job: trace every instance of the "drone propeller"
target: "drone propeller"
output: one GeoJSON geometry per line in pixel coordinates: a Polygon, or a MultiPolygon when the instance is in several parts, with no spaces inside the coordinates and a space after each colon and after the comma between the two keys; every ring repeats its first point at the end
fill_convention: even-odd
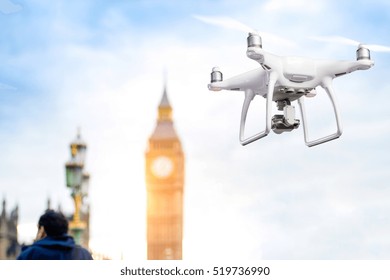
{"type": "Polygon", "coordinates": [[[229,17],[221,16],[209,16],[193,15],[194,18],[206,23],[230,29],[241,31],[247,33],[257,34],[268,40],[272,41],[278,44],[285,45],[293,47],[297,44],[286,39],[280,37],[276,35],[265,32],[260,32],[254,29],[239,21],[229,17]]]}
{"type": "Polygon", "coordinates": [[[371,44],[363,44],[355,40],[347,38],[340,36],[315,36],[309,38],[319,41],[325,42],[336,43],[355,46],[364,47],[374,51],[381,52],[390,52],[390,47],[381,45],[371,44]]]}
{"type": "Polygon", "coordinates": [[[209,16],[193,15],[193,17],[199,20],[209,24],[220,26],[226,28],[232,29],[245,32],[248,33],[257,33],[257,31],[242,23],[234,19],[227,17],[209,16]]]}

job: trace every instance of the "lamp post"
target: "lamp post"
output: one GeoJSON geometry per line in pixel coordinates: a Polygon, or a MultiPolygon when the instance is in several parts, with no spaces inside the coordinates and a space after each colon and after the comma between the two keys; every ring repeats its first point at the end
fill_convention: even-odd
{"type": "Polygon", "coordinates": [[[78,131],[76,139],[70,144],[71,152],[71,159],[65,164],[66,174],[66,183],[67,187],[71,190],[71,195],[74,201],[75,210],[72,221],[70,223],[70,230],[77,244],[81,244],[81,237],[83,232],[86,227],[86,223],[82,221],[80,216],[83,198],[88,195],[89,178],[89,174],[84,172],[84,165],[86,153],[86,146],[85,142],[81,140],[80,131],[78,131]]]}

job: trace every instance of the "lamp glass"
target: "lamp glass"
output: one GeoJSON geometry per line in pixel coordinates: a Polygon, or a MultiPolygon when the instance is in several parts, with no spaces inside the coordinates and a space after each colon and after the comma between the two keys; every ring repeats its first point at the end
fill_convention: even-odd
{"type": "Polygon", "coordinates": [[[78,164],[74,163],[67,163],[66,166],[66,181],[67,187],[72,188],[76,188],[81,186],[82,182],[82,166],[78,164]]]}

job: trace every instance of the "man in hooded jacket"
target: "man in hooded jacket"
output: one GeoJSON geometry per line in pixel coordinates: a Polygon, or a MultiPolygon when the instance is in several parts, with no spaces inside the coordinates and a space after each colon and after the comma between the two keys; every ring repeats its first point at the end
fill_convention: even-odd
{"type": "Polygon", "coordinates": [[[80,246],[75,244],[74,240],[71,236],[67,234],[68,230],[68,221],[62,213],[59,213],[52,210],[47,210],[40,218],[38,224],[38,231],[36,241],[30,246],[23,247],[21,253],[17,259],[20,260],[91,260],[93,259],[90,253],[85,249],[80,246]]]}

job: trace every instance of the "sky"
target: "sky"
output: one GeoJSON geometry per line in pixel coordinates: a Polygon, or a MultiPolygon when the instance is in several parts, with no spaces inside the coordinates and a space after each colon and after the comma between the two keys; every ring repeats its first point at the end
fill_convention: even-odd
{"type": "MultiPolygon", "coordinates": [[[[356,47],[315,41],[309,37],[338,35],[366,43],[390,46],[390,3],[384,0],[338,1],[273,0],[261,1],[150,1],[94,1],[0,0],[0,141],[2,148],[0,159],[0,199],[7,199],[7,212],[19,205],[19,241],[29,243],[34,238],[37,220],[46,208],[47,200],[67,213],[73,212],[72,198],[65,184],[65,162],[70,159],[69,143],[75,138],[78,126],[88,146],[86,168],[91,177],[88,201],[91,206],[91,249],[116,259],[141,260],[146,259],[146,196],[144,158],[147,142],[156,124],[158,106],[165,83],[172,107],[175,127],[182,143],[186,159],[185,178],[183,258],[190,261],[205,260],[390,259],[390,159],[390,115],[388,107],[390,53],[370,52],[376,66],[366,71],[358,71],[333,80],[345,133],[338,139],[312,148],[305,147],[302,127],[290,133],[274,134],[246,146],[241,146],[238,139],[239,123],[244,93],[231,91],[210,92],[207,87],[212,67],[219,66],[226,78],[257,68],[258,64],[246,57],[246,34],[240,31],[209,25],[197,19],[193,15],[231,17],[263,33],[263,48],[277,55],[294,55],[330,59],[355,60],[356,47]]],[[[335,125],[331,106],[323,91],[319,90],[315,98],[307,99],[309,124],[313,137],[334,133],[335,125]]],[[[248,135],[263,129],[265,100],[257,95],[251,107],[248,118],[248,135]]]]}

